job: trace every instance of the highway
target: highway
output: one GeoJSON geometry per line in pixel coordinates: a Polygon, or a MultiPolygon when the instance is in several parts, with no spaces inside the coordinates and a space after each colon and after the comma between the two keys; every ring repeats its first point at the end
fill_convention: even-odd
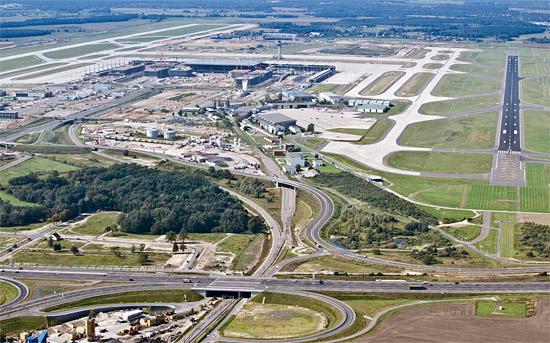
{"type": "Polygon", "coordinates": [[[520,100],[519,91],[518,56],[508,55],[507,64],[503,108],[501,122],[501,127],[499,135],[499,144],[498,148],[499,152],[518,153],[521,151],[520,141],[520,100]]]}

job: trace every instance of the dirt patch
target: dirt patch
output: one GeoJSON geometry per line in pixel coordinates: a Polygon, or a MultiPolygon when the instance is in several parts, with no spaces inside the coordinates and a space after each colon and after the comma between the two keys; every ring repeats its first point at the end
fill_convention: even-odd
{"type": "Polygon", "coordinates": [[[440,304],[408,308],[392,315],[381,324],[375,334],[353,341],[366,343],[375,342],[379,343],[388,342],[469,342],[473,343],[500,342],[550,342],[550,331],[547,326],[550,319],[550,298],[546,297],[539,301],[537,313],[533,318],[502,318],[474,317],[475,308],[474,304],[440,304]]]}
{"type": "Polygon", "coordinates": [[[539,224],[546,225],[550,225],[550,215],[548,214],[541,214],[523,213],[519,213],[518,216],[518,221],[521,222],[533,222],[539,224]]]}

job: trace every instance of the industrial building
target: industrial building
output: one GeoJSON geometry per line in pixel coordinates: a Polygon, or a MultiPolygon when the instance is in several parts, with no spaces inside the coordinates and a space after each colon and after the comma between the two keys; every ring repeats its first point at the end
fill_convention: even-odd
{"type": "Polygon", "coordinates": [[[334,66],[333,68],[329,68],[319,72],[308,79],[309,82],[314,83],[319,83],[327,79],[335,74],[335,71],[334,66]]]}
{"type": "Polygon", "coordinates": [[[349,103],[350,106],[358,106],[358,110],[362,112],[371,113],[384,113],[388,111],[392,105],[391,101],[377,100],[363,100],[360,99],[356,100],[350,100],[349,103]]]}
{"type": "Polygon", "coordinates": [[[18,112],[10,111],[0,111],[0,119],[19,119],[18,112]]]}
{"type": "Polygon", "coordinates": [[[191,68],[194,72],[207,73],[227,73],[231,71],[236,69],[245,70],[258,70],[265,69],[268,65],[259,61],[251,60],[222,59],[198,59],[196,60],[191,60],[184,63],[187,66],[191,68]]]}
{"type": "Polygon", "coordinates": [[[144,71],[143,75],[148,77],[152,77],[163,78],[169,77],[169,67],[157,65],[153,65],[151,66],[147,66],[144,71]]]}
{"type": "Polygon", "coordinates": [[[265,40],[296,40],[297,36],[297,34],[283,33],[271,32],[273,33],[263,33],[262,38],[265,40]]]}
{"type": "Polygon", "coordinates": [[[146,135],[147,137],[151,138],[155,138],[159,136],[159,130],[156,128],[147,128],[146,135]]]}
{"type": "Polygon", "coordinates": [[[285,115],[278,113],[270,113],[268,114],[255,114],[254,117],[258,122],[261,127],[271,133],[285,132],[291,126],[296,126],[296,120],[289,117],[285,115]]]}
{"type": "Polygon", "coordinates": [[[269,70],[257,70],[249,72],[241,70],[233,70],[228,74],[234,79],[236,87],[241,88],[246,91],[248,86],[253,86],[261,83],[269,79],[273,76],[273,72],[269,70]]]}
{"type": "Polygon", "coordinates": [[[289,91],[284,91],[282,92],[282,96],[283,100],[287,100],[294,101],[299,100],[308,102],[313,100],[316,97],[305,91],[299,90],[287,90],[289,91]]]}
{"type": "Polygon", "coordinates": [[[339,103],[339,102],[343,101],[343,97],[340,96],[336,94],[329,92],[322,92],[320,93],[319,94],[319,98],[323,100],[325,100],[333,104],[339,103]]]}
{"type": "Polygon", "coordinates": [[[164,138],[167,139],[175,139],[176,137],[176,131],[169,129],[168,129],[164,131],[164,138]]]}
{"type": "Polygon", "coordinates": [[[302,167],[306,166],[305,165],[305,159],[302,152],[290,152],[286,154],[286,158],[287,162],[290,167],[296,167],[296,165],[300,165],[302,167]]]}
{"type": "Polygon", "coordinates": [[[128,65],[130,66],[125,66],[114,68],[109,70],[109,75],[122,76],[126,76],[146,70],[145,69],[145,65],[128,65]]]}

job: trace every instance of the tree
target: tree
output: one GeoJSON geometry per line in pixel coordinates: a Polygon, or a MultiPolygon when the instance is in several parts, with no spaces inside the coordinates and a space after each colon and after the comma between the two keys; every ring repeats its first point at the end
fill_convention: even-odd
{"type": "Polygon", "coordinates": [[[111,252],[117,257],[121,257],[120,247],[116,246],[114,246],[110,248],[111,252]]]}
{"type": "Polygon", "coordinates": [[[169,242],[173,242],[176,238],[176,233],[173,231],[168,231],[166,234],[166,240],[169,242]]]}
{"type": "Polygon", "coordinates": [[[54,243],[53,239],[49,238],[48,241],[48,247],[53,248],[54,243]]]}
{"type": "Polygon", "coordinates": [[[179,233],[179,237],[182,242],[182,244],[186,240],[188,236],[187,232],[185,228],[182,228],[179,233]]]}
{"type": "Polygon", "coordinates": [[[70,249],[70,250],[75,256],[79,253],[79,249],[76,246],[72,246],[70,249]]]}
{"type": "Polygon", "coordinates": [[[186,247],[185,245],[186,244],[182,242],[180,245],[180,248],[179,248],[181,252],[184,252],[186,247]]]}
{"type": "Polygon", "coordinates": [[[301,166],[302,165],[298,164],[295,166],[296,172],[300,172],[301,170],[301,166]]]}
{"type": "Polygon", "coordinates": [[[173,246],[172,252],[176,253],[177,252],[179,251],[179,248],[177,243],[174,243],[173,246]]]}
{"type": "Polygon", "coordinates": [[[314,133],[315,129],[314,131],[314,125],[313,123],[309,123],[307,127],[307,132],[314,133]]]}
{"type": "Polygon", "coordinates": [[[381,255],[381,251],[378,249],[373,249],[372,251],[374,255],[381,255]]]}
{"type": "Polygon", "coordinates": [[[129,157],[129,151],[127,150],[123,150],[123,156],[127,157],[128,155],[129,157]]]}
{"type": "Polygon", "coordinates": [[[136,248],[134,244],[132,244],[131,249],[130,249],[132,254],[134,254],[136,252],[136,248]]]}
{"type": "Polygon", "coordinates": [[[60,243],[57,243],[53,244],[53,250],[56,251],[61,251],[62,249],[62,247],[60,243]]]}
{"type": "Polygon", "coordinates": [[[91,309],[89,313],[88,317],[95,317],[97,313],[95,309],[91,309]]]}
{"type": "Polygon", "coordinates": [[[146,244],[141,243],[139,249],[140,252],[143,252],[144,251],[146,246],[144,245],[146,244]]]}
{"type": "Polygon", "coordinates": [[[148,254],[145,252],[141,252],[138,256],[138,263],[139,263],[143,265],[148,261],[148,254]]]}

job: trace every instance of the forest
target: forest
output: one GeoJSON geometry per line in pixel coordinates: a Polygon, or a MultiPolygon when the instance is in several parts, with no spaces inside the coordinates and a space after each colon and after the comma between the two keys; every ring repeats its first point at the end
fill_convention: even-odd
{"type": "Polygon", "coordinates": [[[531,257],[538,256],[536,257],[550,258],[550,226],[546,225],[539,224],[533,223],[523,223],[520,228],[521,232],[521,236],[520,240],[523,246],[527,251],[527,256],[531,257]]]}
{"type": "Polygon", "coordinates": [[[65,221],[85,212],[103,210],[118,211],[122,212],[118,222],[121,231],[142,234],[163,234],[169,231],[179,232],[182,228],[189,232],[205,233],[210,232],[253,233],[262,232],[265,228],[263,222],[253,218],[236,198],[223,191],[204,176],[198,173],[178,171],[164,171],[133,165],[116,164],[108,168],[86,168],[61,176],[54,172],[41,176],[33,174],[11,179],[4,190],[21,200],[41,205],[34,207],[26,207],[14,206],[4,201],[0,201],[0,226],[18,226],[43,221],[65,221]]]}

